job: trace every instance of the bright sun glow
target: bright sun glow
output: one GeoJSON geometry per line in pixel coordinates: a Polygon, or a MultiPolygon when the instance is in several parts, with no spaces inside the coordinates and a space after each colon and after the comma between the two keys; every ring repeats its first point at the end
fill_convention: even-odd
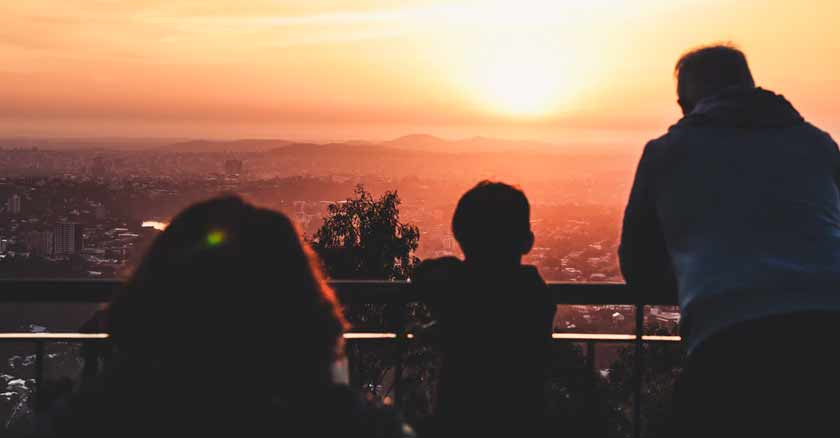
{"type": "Polygon", "coordinates": [[[561,104],[562,92],[562,87],[568,85],[563,83],[562,76],[547,65],[545,59],[525,59],[521,57],[511,59],[500,59],[488,65],[477,82],[478,87],[485,103],[495,111],[515,116],[541,116],[551,112],[561,104]]]}
{"type": "Polygon", "coordinates": [[[569,96],[571,90],[566,87],[570,86],[560,63],[556,61],[557,55],[550,55],[539,47],[529,47],[526,43],[516,47],[509,47],[505,50],[496,52],[479,64],[474,83],[477,89],[475,91],[479,100],[492,111],[513,116],[530,117],[545,116],[557,110],[569,96]]]}
{"type": "Polygon", "coordinates": [[[469,54],[462,58],[467,72],[461,81],[479,106],[493,113],[520,118],[539,118],[549,116],[572,106],[571,99],[580,92],[583,85],[579,78],[580,66],[572,63],[575,58],[574,47],[567,47],[567,41],[536,30],[519,28],[505,34],[491,34],[473,41],[472,50],[464,50],[469,54]]]}

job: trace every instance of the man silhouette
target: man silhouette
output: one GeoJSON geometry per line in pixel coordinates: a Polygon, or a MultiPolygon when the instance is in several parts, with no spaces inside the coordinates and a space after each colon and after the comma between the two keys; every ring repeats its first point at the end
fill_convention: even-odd
{"type": "Polygon", "coordinates": [[[663,136],[648,143],[641,158],[625,214],[619,255],[624,276],[642,300],[673,301],[676,292],[682,313],[681,333],[689,356],[677,385],[675,409],[681,436],[773,436],[784,434],[801,435],[804,430],[829,424],[828,406],[819,395],[836,396],[837,378],[818,370],[834,368],[838,363],[825,344],[840,316],[840,206],[837,181],[840,174],[840,152],[829,135],[806,122],[784,97],[756,87],[744,54],[732,46],[716,45],[693,50],[681,57],[676,66],[677,90],[684,117],[663,136]]]}

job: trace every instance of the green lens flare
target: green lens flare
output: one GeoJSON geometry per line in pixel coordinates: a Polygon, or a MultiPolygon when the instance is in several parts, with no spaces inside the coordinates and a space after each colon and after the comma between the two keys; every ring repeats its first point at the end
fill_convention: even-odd
{"type": "Polygon", "coordinates": [[[209,232],[206,238],[206,242],[208,246],[212,247],[217,246],[224,242],[225,238],[225,232],[218,230],[214,230],[209,232]]]}

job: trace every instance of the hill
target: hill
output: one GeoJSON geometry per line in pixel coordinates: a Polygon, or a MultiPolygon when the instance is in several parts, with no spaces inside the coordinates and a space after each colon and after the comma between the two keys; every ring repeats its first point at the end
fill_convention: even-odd
{"type": "Polygon", "coordinates": [[[230,152],[263,152],[292,144],[294,142],[280,139],[243,139],[241,140],[222,141],[214,140],[197,140],[187,141],[170,144],[156,148],[157,151],[161,151],[187,153],[230,152]]]}
{"type": "Polygon", "coordinates": [[[448,140],[425,134],[412,134],[381,143],[383,146],[400,149],[404,149],[427,152],[460,153],[489,152],[561,152],[559,146],[537,141],[518,140],[496,139],[477,136],[470,138],[455,140],[448,140]]]}
{"type": "Polygon", "coordinates": [[[0,148],[11,149],[25,149],[36,148],[44,150],[118,150],[122,151],[139,150],[161,147],[183,139],[163,138],[136,138],[114,137],[68,138],[44,137],[8,137],[0,139],[0,148]]]}

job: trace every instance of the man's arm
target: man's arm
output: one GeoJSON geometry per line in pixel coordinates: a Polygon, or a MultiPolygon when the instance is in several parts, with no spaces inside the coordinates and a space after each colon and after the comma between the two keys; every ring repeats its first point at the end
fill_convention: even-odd
{"type": "Polygon", "coordinates": [[[833,146],[831,153],[833,158],[834,174],[834,178],[835,184],[840,191],[840,149],[837,144],[829,134],[825,133],[829,143],[833,146]]]}
{"type": "Polygon", "coordinates": [[[622,273],[627,283],[633,288],[638,300],[653,304],[668,304],[677,302],[676,284],[671,261],[666,245],[657,213],[653,192],[658,164],[655,157],[653,142],[646,146],[638,166],[624,218],[619,251],[619,259],[622,273]]]}

